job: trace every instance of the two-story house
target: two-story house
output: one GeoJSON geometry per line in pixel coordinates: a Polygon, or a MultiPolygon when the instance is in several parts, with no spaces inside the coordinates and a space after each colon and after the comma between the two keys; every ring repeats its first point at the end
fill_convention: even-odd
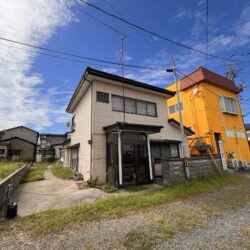
{"type": "Polygon", "coordinates": [[[42,161],[44,162],[52,160],[59,160],[61,156],[61,152],[60,151],[62,147],[63,142],[66,140],[67,136],[67,134],[57,134],[41,133],[40,136],[40,143],[37,154],[37,159],[40,159],[37,161],[42,161]]]}
{"type": "MultiPolygon", "coordinates": [[[[167,99],[174,96],[175,92],[147,84],[97,70],[88,67],[82,77],[69,103],[66,111],[72,114],[72,128],[70,141],[66,147],[69,151],[70,157],[65,157],[68,161],[65,165],[71,166],[83,174],[85,180],[97,178],[101,182],[108,182],[113,185],[117,186],[121,186],[145,183],[152,181],[155,175],[160,173],[154,169],[154,162],[162,158],[177,158],[182,157],[182,153],[180,149],[181,139],[180,129],[177,123],[172,125],[168,121],[168,111],[165,103],[167,99]]],[[[191,135],[192,131],[185,127],[186,134],[191,135]]]]}
{"type": "Polygon", "coordinates": [[[21,160],[26,159],[30,159],[34,160],[36,155],[36,150],[38,141],[39,133],[29,128],[23,126],[20,126],[12,128],[0,131],[0,158],[9,159],[21,160]]]}
{"type": "MultiPolygon", "coordinates": [[[[250,162],[250,154],[243,121],[240,105],[238,99],[238,94],[240,90],[233,81],[226,78],[204,68],[201,67],[184,77],[178,83],[180,94],[180,108],[182,111],[183,121],[184,125],[191,128],[196,134],[188,138],[191,155],[196,155],[209,154],[207,147],[212,154],[221,154],[226,163],[228,159],[236,159],[244,164],[250,162]]],[[[167,104],[169,108],[169,116],[179,121],[178,110],[179,106],[176,97],[172,97],[167,100],[167,104]]],[[[172,91],[176,91],[176,85],[172,84],[165,89],[172,91]]]]}

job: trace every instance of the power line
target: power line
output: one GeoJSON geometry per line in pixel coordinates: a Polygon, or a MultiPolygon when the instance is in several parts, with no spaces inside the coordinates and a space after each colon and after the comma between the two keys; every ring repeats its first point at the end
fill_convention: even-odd
{"type": "Polygon", "coordinates": [[[189,46],[185,44],[180,43],[176,41],[166,37],[160,34],[158,34],[153,31],[147,29],[143,27],[129,21],[123,18],[113,14],[91,3],[87,2],[84,0],[78,0],[85,4],[103,13],[121,21],[131,26],[132,27],[134,27],[147,33],[174,44],[201,54],[220,59],[228,61],[232,61],[234,62],[236,60],[231,60],[233,59],[217,56],[218,55],[209,54],[203,51],[189,46]]]}
{"type": "MultiPolygon", "coordinates": [[[[91,64],[90,65],[100,66],[102,67],[107,65],[103,65],[95,63],[83,61],[70,58],[61,56],[55,55],[50,54],[41,52],[39,51],[35,51],[23,48],[18,47],[5,44],[0,43],[0,45],[5,46],[11,48],[13,48],[25,51],[32,53],[46,56],[58,59],[66,60],[68,61],[75,62],[87,65],[91,64]]],[[[24,45],[26,46],[33,47],[32,45],[28,46],[30,45],[24,45]]]]}
{"type": "Polygon", "coordinates": [[[104,22],[90,14],[78,8],[77,9],[78,11],[83,14],[93,19],[103,25],[115,32],[119,34],[119,35],[123,35],[123,32],[122,32],[110,25],[104,22]]]}
{"type": "MultiPolygon", "coordinates": [[[[67,56],[79,58],[93,61],[98,62],[114,65],[119,65],[119,63],[111,61],[93,58],[79,55],[57,50],[53,50],[48,48],[38,46],[9,39],[1,37],[0,36],[0,40],[3,40],[8,42],[17,44],[42,50],[58,54],[66,55],[67,56]]],[[[157,71],[166,69],[160,68],[147,67],[136,65],[128,64],[124,64],[125,67],[136,68],[136,69],[155,70],[157,71]]],[[[89,63],[85,62],[73,59],[60,56],[50,55],[52,54],[47,54],[39,52],[35,52],[37,53],[53,57],[59,58],[66,60],[74,61],[87,64],[89,63]]]]}
{"type": "MultiPolygon", "coordinates": [[[[125,19],[124,15],[123,15],[113,6],[109,0],[106,0],[106,2],[112,10],[118,14],[121,18],[125,19]]],[[[134,29],[141,38],[152,46],[152,43],[141,34],[138,29],[134,29]]]]}

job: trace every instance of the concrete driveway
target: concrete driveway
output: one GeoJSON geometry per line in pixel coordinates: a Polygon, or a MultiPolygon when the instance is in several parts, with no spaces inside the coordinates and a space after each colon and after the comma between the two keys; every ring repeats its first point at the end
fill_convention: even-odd
{"type": "Polygon", "coordinates": [[[40,181],[21,184],[18,187],[14,192],[12,196],[13,201],[17,202],[18,206],[18,215],[21,216],[27,215],[35,213],[42,211],[54,209],[67,207],[83,202],[87,202],[94,201],[98,199],[102,198],[108,195],[108,194],[98,189],[89,188],[79,190],[74,181],[72,180],[62,180],[54,176],[49,168],[44,173],[45,180],[40,181]]]}

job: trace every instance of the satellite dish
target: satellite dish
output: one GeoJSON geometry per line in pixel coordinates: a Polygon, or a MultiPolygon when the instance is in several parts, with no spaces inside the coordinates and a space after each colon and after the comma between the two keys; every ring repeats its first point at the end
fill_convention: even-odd
{"type": "Polygon", "coordinates": [[[195,95],[198,93],[198,88],[196,86],[194,89],[193,87],[192,94],[195,95]]]}
{"type": "Polygon", "coordinates": [[[66,125],[66,127],[70,127],[71,126],[70,122],[67,122],[66,125]]]}

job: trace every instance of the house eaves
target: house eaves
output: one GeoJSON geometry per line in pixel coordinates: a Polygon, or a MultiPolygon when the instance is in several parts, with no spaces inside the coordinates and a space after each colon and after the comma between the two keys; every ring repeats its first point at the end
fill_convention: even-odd
{"type": "MultiPolygon", "coordinates": [[[[124,78],[120,76],[108,73],[87,67],[76,89],[71,98],[66,110],[68,112],[72,111],[72,106],[81,90],[81,89],[85,83],[86,80],[88,84],[92,82],[87,79],[88,74],[89,75],[112,81],[117,82],[135,87],[142,88],[149,91],[153,91],[153,92],[169,96],[171,96],[171,97],[175,95],[175,92],[171,91],[155,86],[141,82],[126,78],[124,78]]],[[[85,89],[87,89],[87,85],[85,89]]]]}

